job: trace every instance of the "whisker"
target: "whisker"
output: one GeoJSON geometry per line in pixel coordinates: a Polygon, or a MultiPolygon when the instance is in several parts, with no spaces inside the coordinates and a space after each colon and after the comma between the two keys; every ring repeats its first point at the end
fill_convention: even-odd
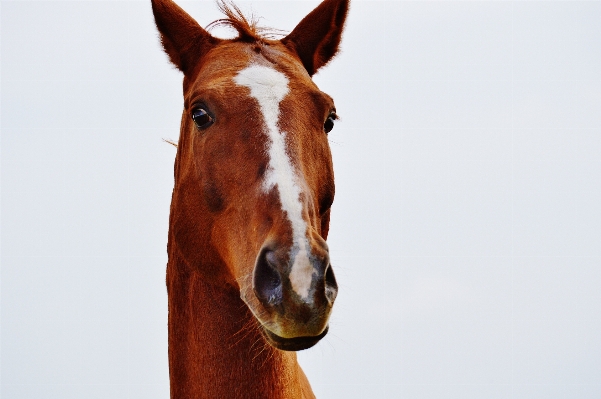
{"type": "Polygon", "coordinates": [[[178,142],[174,141],[170,139],[168,139],[162,138],[163,141],[167,143],[172,145],[177,148],[178,146],[178,142]]]}

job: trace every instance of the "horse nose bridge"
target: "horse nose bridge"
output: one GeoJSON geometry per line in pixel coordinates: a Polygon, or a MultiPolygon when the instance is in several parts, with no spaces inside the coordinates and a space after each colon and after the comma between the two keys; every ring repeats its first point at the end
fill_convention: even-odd
{"type": "Polygon", "coordinates": [[[303,212],[306,216],[310,216],[313,210],[314,202],[314,193],[312,187],[311,189],[310,181],[303,171],[301,167],[296,172],[298,183],[300,187],[300,197],[299,199],[301,203],[303,208],[303,212]]]}
{"type": "Polygon", "coordinates": [[[318,220],[318,212],[315,205],[314,196],[301,175],[297,175],[295,179],[295,190],[283,190],[276,186],[262,193],[264,199],[258,202],[258,216],[261,218],[267,218],[270,222],[270,230],[267,236],[277,237],[281,244],[286,244],[299,246],[299,242],[303,240],[313,241],[314,231],[317,231],[319,225],[318,220]]]}

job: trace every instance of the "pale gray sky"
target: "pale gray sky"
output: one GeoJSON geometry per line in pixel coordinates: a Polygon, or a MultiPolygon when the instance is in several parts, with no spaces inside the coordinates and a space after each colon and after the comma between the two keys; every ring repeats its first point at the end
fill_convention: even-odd
{"type": "MultiPolygon", "coordinates": [[[[334,97],[341,120],[330,135],[336,174],[337,190],[328,242],[340,287],[328,337],[299,356],[318,398],[504,399],[509,398],[601,398],[601,23],[601,2],[390,2],[353,0],[341,55],[315,77],[318,86],[334,97]]],[[[169,65],[159,45],[148,1],[1,1],[1,395],[3,399],[82,398],[168,398],[168,381],[165,274],[167,226],[175,149],[160,139],[177,138],[182,107],[181,75],[169,65]]],[[[264,25],[290,30],[318,1],[244,2],[239,5],[264,17],[264,25]]],[[[220,16],[213,2],[178,2],[204,26],[220,16]]]]}

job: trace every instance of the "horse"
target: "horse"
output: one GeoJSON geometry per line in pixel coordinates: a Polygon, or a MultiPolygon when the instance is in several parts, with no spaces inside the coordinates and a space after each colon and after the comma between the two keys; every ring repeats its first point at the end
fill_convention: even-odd
{"type": "Polygon", "coordinates": [[[174,184],[169,220],[166,281],[168,296],[168,350],[171,399],[204,398],[314,398],[308,379],[297,362],[296,351],[312,347],[328,333],[328,322],[338,289],[326,242],[335,189],[333,167],[328,135],[338,117],[332,98],[317,88],[311,77],[337,54],[350,0],[325,0],[311,12],[287,35],[276,36],[246,16],[233,3],[218,3],[225,16],[211,25],[226,25],[238,32],[234,39],[221,39],[213,36],[171,0],[152,0],[152,10],[163,48],[173,65],[182,72],[184,105],[174,166],[174,184]]]}

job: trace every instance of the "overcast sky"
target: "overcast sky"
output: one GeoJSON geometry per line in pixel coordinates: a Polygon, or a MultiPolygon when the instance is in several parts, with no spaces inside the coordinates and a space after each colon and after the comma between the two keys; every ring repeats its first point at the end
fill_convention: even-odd
{"type": "MultiPolygon", "coordinates": [[[[330,135],[336,175],[336,194],[328,243],[340,288],[328,336],[312,349],[299,353],[300,360],[318,398],[504,399],[509,398],[601,398],[601,2],[390,2],[353,0],[340,55],[315,76],[316,84],[335,99],[340,120],[330,135]]],[[[159,45],[149,1],[1,1],[1,395],[3,399],[168,398],[166,263],[166,241],[175,149],[161,139],[177,139],[182,108],[181,74],[171,67],[159,45]]],[[[263,17],[264,25],[289,30],[319,2],[315,1],[241,2],[241,8],[263,17]]],[[[220,17],[213,1],[179,2],[203,26],[220,17]]]]}

